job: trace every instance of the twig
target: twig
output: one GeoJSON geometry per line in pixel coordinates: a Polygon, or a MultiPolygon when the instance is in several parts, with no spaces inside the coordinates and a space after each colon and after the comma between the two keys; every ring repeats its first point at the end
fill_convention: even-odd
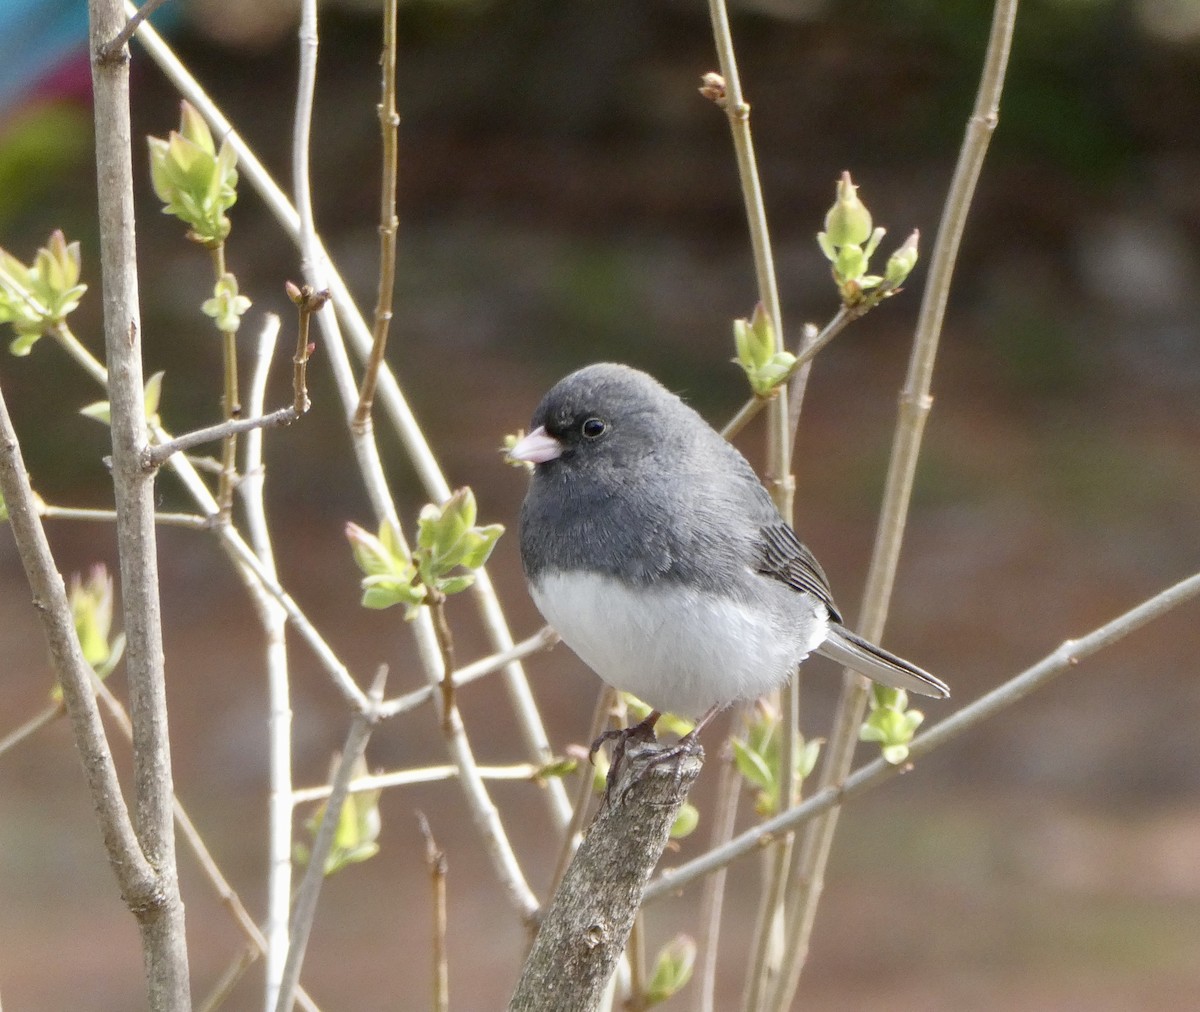
{"type": "Polygon", "coordinates": [[[224,391],[222,403],[226,418],[227,428],[222,437],[221,469],[219,474],[217,499],[221,517],[228,519],[231,513],[234,493],[237,485],[237,432],[231,425],[241,419],[242,412],[239,397],[236,330],[223,330],[222,334],[224,391]]]}
{"type": "MultiPolygon", "coordinates": [[[[348,790],[351,794],[378,791],[388,788],[455,779],[459,774],[458,768],[452,764],[441,765],[403,770],[357,777],[350,782],[348,790]]],[[[479,776],[484,779],[511,781],[528,781],[536,779],[543,768],[526,763],[506,766],[481,766],[477,768],[479,776]]],[[[290,800],[294,806],[327,798],[332,790],[328,784],[315,787],[298,789],[292,792],[290,800]]],[[[381,706],[380,719],[384,719],[381,706]]]]}
{"type": "Polygon", "coordinates": [[[0,740],[0,756],[4,755],[66,712],[64,703],[60,701],[52,703],[19,726],[0,740]]]}
{"type": "MultiPolygon", "coordinates": [[[[40,514],[43,520],[56,520],[86,522],[115,523],[117,518],[116,511],[110,510],[60,507],[47,504],[40,507],[40,514]]],[[[209,530],[212,525],[210,518],[196,514],[178,513],[154,513],[154,520],[157,525],[180,527],[195,530],[209,530]]]]}
{"type": "Polygon", "coordinates": [[[166,2],[166,0],[146,0],[127,21],[124,26],[114,38],[100,46],[97,52],[97,60],[103,64],[114,59],[130,40],[140,24],[166,2]]]}
{"type": "Polygon", "coordinates": [[[435,1012],[449,1012],[449,984],[447,950],[447,925],[446,887],[447,863],[444,851],[437,844],[424,813],[418,812],[418,823],[426,845],[426,861],[430,869],[433,894],[433,1005],[435,1012]]]}
{"type": "MultiPolygon", "coordinates": [[[[453,687],[458,688],[503,668],[513,661],[550,648],[559,642],[559,636],[551,627],[545,626],[536,633],[507,650],[494,654],[471,663],[454,672],[452,677],[453,687]]],[[[427,684],[421,688],[384,702],[380,709],[382,717],[389,717],[412,710],[431,699],[435,688],[427,684]]]]}
{"type": "Polygon", "coordinates": [[[154,869],[154,893],[126,898],[141,924],[150,1007],[186,1010],[191,1006],[184,915],[177,879],[172,808],[173,792],[159,597],[153,478],[140,467],[148,436],[145,414],[136,267],[128,60],[100,61],[98,52],[126,27],[121,0],[89,0],[100,241],[106,359],[109,365],[110,424],[124,623],[127,644],[126,663],[133,728],[133,784],[137,810],[136,831],[141,853],[154,869]]]}
{"type": "Polygon", "coordinates": [[[671,825],[702,765],[699,755],[688,756],[675,768],[669,763],[652,765],[658,746],[638,746],[627,751],[616,793],[622,802],[601,807],[552,901],[538,933],[509,1006],[510,1012],[556,1012],[565,1008],[585,1012],[596,1007],[624,947],[648,877],[665,848],[671,825]]]}
{"type": "Polygon", "coordinates": [[[314,347],[309,338],[311,318],[328,302],[330,295],[328,290],[317,291],[310,285],[296,285],[290,281],[285,284],[286,293],[297,308],[297,343],[293,358],[293,408],[299,415],[309,411],[310,403],[307,391],[306,374],[307,363],[314,347]]]}
{"type": "MultiPolygon", "coordinates": [[[[1017,9],[1017,0],[997,0],[979,90],[947,197],[930,264],[929,279],[923,296],[906,383],[902,395],[878,528],[866,584],[858,633],[879,643],[882,635],[899,557],[924,426],[931,406],[930,387],[943,317],[961,236],[990,137],[995,127],[1017,9]]],[[[772,1008],[783,1011],[790,1006],[807,953],[837,819],[836,809],[807,828],[797,871],[798,888],[794,891],[788,916],[786,963],[772,1008]]],[[[847,670],[820,777],[823,788],[839,783],[849,771],[868,693],[864,677],[847,670]]]]}
{"type": "Polygon", "coordinates": [[[377,706],[382,699],[387,670],[386,665],[379,668],[368,694],[369,707],[354,714],[332,781],[332,789],[309,856],[309,863],[296,895],[290,929],[290,943],[279,988],[275,1012],[290,1012],[315,915],[317,901],[325,875],[325,864],[334,840],[337,826],[354,768],[362,756],[371,733],[378,720],[377,706]]]}
{"type": "MultiPolygon", "coordinates": [[[[580,776],[572,802],[572,816],[561,845],[549,891],[551,897],[556,894],[568,867],[577,850],[582,838],[581,834],[591,800],[595,792],[593,770],[590,765],[581,766],[579,772],[580,776]]],[[[617,695],[616,690],[606,685],[599,689],[586,741],[593,743],[607,726],[617,695]]]]}
{"type": "Polygon", "coordinates": [[[166,442],[148,446],[144,455],[144,467],[151,469],[158,468],[174,454],[205,443],[226,439],[231,436],[266,428],[288,426],[300,416],[294,406],[287,406],[269,414],[246,418],[234,418],[175,437],[166,442]]]}
{"type": "Polygon", "coordinates": [[[202,1002],[197,1007],[196,1012],[215,1012],[229,997],[246,972],[261,956],[260,950],[251,943],[242,948],[218,979],[202,1002]]]}
{"type": "Polygon", "coordinates": [[[379,234],[380,244],[380,261],[372,345],[366,361],[357,408],[351,425],[355,431],[362,432],[369,425],[379,370],[382,364],[391,320],[396,258],[396,240],[398,225],[396,210],[396,189],[398,166],[398,131],[399,117],[396,110],[397,0],[385,0],[383,7],[382,98],[378,107],[382,142],[382,163],[379,234]]]}
{"type": "MultiPolygon", "coordinates": [[[[760,300],[772,321],[776,353],[783,350],[783,326],[766,216],[749,123],[750,108],[743,98],[725,0],[709,0],[710,16],[724,87],[723,106],[729,118],[749,227],[760,300]]],[[[780,515],[789,523],[793,521],[795,481],[790,469],[792,457],[787,385],[781,385],[767,401],[766,472],[764,479],[780,515]]],[[[797,676],[783,686],[779,694],[781,698],[783,744],[781,750],[781,799],[792,800],[799,790],[791,750],[800,730],[795,722],[798,717],[801,682],[797,676]]],[[[790,835],[777,843],[773,860],[779,875],[767,877],[761,902],[772,907],[783,901],[793,842],[790,835]]],[[[763,934],[761,955],[763,959],[770,936],[763,934]]],[[[761,909],[760,918],[774,918],[770,909],[761,909]]]]}
{"type": "Polygon", "coordinates": [[[444,730],[448,730],[453,716],[456,711],[454,684],[455,659],[452,634],[445,613],[445,597],[435,590],[430,589],[431,598],[428,605],[442,658],[443,675],[441,679],[442,715],[444,730]]]}
{"type": "MultiPolygon", "coordinates": [[[[265,992],[264,1009],[274,1007],[288,947],[292,877],[293,806],[292,802],[291,737],[292,725],[286,633],[287,613],[245,569],[240,567],[264,633],[264,655],[269,697],[268,741],[269,767],[268,883],[264,986],[265,992]]],[[[240,486],[247,529],[252,548],[267,575],[277,581],[278,577],[264,499],[266,474],[263,462],[264,431],[260,429],[250,432],[246,438],[244,476],[240,486]]],[[[248,409],[251,415],[262,414],[270,363],[280,328],[280,319],[272,314],[260,333],[248,393],[248,409]]],[[[308,403],[302,374],[294,389],[305,410],[308,403]]]]}
{"type": "MultiPolygon", "coordinates": [[[[719,951],[719,941],[726,881],[726,875],[723,868],[705,881],[699,918],[700,928],[697,940],[697,958],[700,968],[696,984],[697,992],[694,1007],[698,1012],[714,1012],[716,979],[719,951]]],[[[723,754],[711,817],[710,850],[727,843],[732,837],[735,826],[740,792],[740,776],[732,759],[723,754]]],[[[745,707],[739,706],[737,712],[744,713],[745,707]]]]}

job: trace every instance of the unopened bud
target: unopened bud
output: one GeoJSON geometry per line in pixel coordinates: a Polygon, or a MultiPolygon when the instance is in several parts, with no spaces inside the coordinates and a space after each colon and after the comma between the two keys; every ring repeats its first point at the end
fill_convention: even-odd
{"type": "Polygon", "coordinates": [[[860,245],[868,240],[872,233],[872,219],[869,211],[857,196],[857,187],[852,181],[848,171],[843,173],[837,185],[837,199],[825,217],[825,232],[830,243],[838,247],[849,245],[860,245]]]}

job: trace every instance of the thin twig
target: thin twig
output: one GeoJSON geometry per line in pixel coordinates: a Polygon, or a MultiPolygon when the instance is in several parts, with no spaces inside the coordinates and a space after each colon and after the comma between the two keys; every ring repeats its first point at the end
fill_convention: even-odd
{"type": "MultiPolygon", "coordinates": [[[[693,1006],[699,1012],[714,1012],[720,933],[726,882],[725,870],[717,872],[705,881],[699,918],[700,927],[697,939],[697,959],[700,968],[696,983],[696,998],[693,1006]]],[[[709,850],[723,845],[731,839],[734,831],[740,794],[741,778],[731,757],[723,754],[712,810],[709,850]]],[[[737,707],[735,721],[745,712],[746,706],[737,707]]]]}
{"type": "Polygon", "coordinates": [[[287,406],[269,414],[246,418],[234,418],[175,437],[167,442],[149,446],[145,452],[145,466],[152,469],[159,467],[174,454],[205,443],[228,439],[228,437],[265,428],[288,426],[299,417],[294,406],[287,406]]]}
{"type": "Polygon", "coordinates": [[[58,701],[49,705],[9,733],[0,739],[0,758],[28,738],[66,713],[64,702],[58,701]]]}
{"type": "Polygon", "coordinates": [[[454,685],[455,658],[452,634],[445,613],[445,597],[431,588],[429,606],[433,624],[442,658],[443,675],[441,679],[442,715],[444,730],[448,730],[453,716],[457,709],[455,700],[454,685]]]}
{"type": "Polygon", "coordinates": [[[224,1004],[244,975],[262,954],[256,946],[249,944],[242,948],[197,1007],[196,1012],[215,1012],[224,1004]]]}
{"type": "MultiPolygon", "coordinates": [[[[117,513],[113,510],[62,507],[47,504],[40,507],[40,513],[43,520],[56,520],[82,522],[116,523],[117,513]]],[[[212,523],[210,518],[196,514],[178,513],[154,513],[154,522],[161,526],[171,526],[203,531],[211,529],[212,523]]]]}
{"type": "Polygon", "coordinates": [[[303,414],[310,409],[306,376],[307,363],[314,348],[309,336],[312,316],[326,304],[331,296],[328,290],[317,291],[310,285],[296,285],[290,281],[285,284],[286,293],[297,308],[297,341],[293,359],[293,407],[297,414],[303,414]]]}
{"type": "MultiPolygon", "coordinates": [[[[724,85],[723,106],[729,119],[749,227],[760,300],[772,322],[776,353],[783,350],[783,326],[766,215],[749,123],[750,107],[743,97],[725,0],[709,0],[710,17],[724,85]]],[[[789,424],[788,387],[781,384],[765,403],[767,414],[765,483],[782,518],[789,523],[793,522],[795,481],[791,473],[791,429],[789,424]]],[[[800,679],[792,678],[779,692],[783,714],[781,761],[781,798],[791,800],[799,790],[791,751],[800,729],[793,723],[799,712],[800,679]]],[[[793,840],[789,834],[775,845],[774,864],[780,874],[765,881],[761,903],[774,907],[783,900],[793,840]]],[[[773,919],[773,913],[764,908],[759,916],[773,919]]],[[[764,954],[769,937],[762,937],[764,954]]]]}
{"type": "MultiPolygon", "coordinates": [[[[592,798],[595,794],[594,771],[590,764],[580,766],[579,777],[572,803],[572,815],[561,845],[548,895],[556,894],[568,867],[581,841],[583,827],[592,798]]],[[[617,698],[617,691],[605,684],[598,692],[587,739],[588,744],[595,741],[607,726],[617,698]]]]}
{"type": "MultiPolygon", "coordinates": [[[[550,648],[559,642],[559,636],[551,627],[545,626],[536,633],[507,650],[488,656],[465,666],[453,673],[452,682],[456,689],[505,667],[513,661],[550,648]]],[[[435,691],[433,686],[427,685],[387,701],[380,708],[382,717],[389,717],[412,710],[431,699],[435,691]]]]}
{"type": "MultiPolygon", "coordinates": [[[[460,774],[458,768],[451,764],[401,770],[385,773],[360,776],[351,781],[348,789],[350,793],[367,793],[395,787],[452,780],[460,774]]],[[[479,766],[477,770],[480,777],[484,779],[508,781],[529,781],[537,779],[543,768],[526,763],[506,766],[479,766]]],[[[327,798],[332,788],[327,784],[315,787],[298,789],[292,792],[291,801],[294,806],[327,798]]],[[[380,719],[384,719],[381,708],[380,719]]]]}
{"type": "Polygon", "coordinates": [[[240,419],[241,409],[238,391],[238,381],[236,331],[223,331],[224,389],[222,401],[228,426],[222,438],[222,466],[219,477],[217,500],[223,517],[229,516],[237,483],[236,453],[237,449],[237,431],[231,425],[240,419]]]}
{"type": "Polygon", "coordinates": [[[449,983],[447,949],[447,930],[448,926],[446,896],[447,863],[445,853],[437,844],[424,813],[418,812],[418,823],[426,845],[426,861],[430,869],[433,897],[433,1009],[437,1012],[449,1012],[449,983]]]}
{"type": "Polygon", "coordinates": [[[153,14],[167,0],[146,0],[128,20],[124,26],[114,38],[100,47],[97,52],[97,58],[100,63],[108,62],[116,57],[119,52],[125,47],[142,22],[153,14]]]}
{"type": "MultiPolygon", "coordinates": [[[[882,636],[898,562],[924,427],[932,402],[930,388],[944,311],[950,288],[957,251],[990,137],[996,124],[1017,9],[1017,0],[997,0],[977,98],[966,132],[934,246],[895,433],[879,523],[866,584],[858,633],[878,643],[882,636]]],[[[794,890],[788,915],[786,964],[771,1008],[782,1011],[790,1007],[807,954],[837,820],[836,809],[807,828],[796,874],[798,888],[794,890]]],[[[822,769],[821,786],[837,785],[849,772],[868,693],[865,678],[847,669],[822,769]]]]}
{"type": "MultiPolygon", "coordinates": [[[[268,806],[268,883],[264,985],[264,1009],[274,1007],[288,948],[292,875],[293,816],[291,754],[292,717],[286,636],[287,612],[244,568],[239,567],[263,630],[265,665],[269,697],[268,740],[270,792],[268,806]]],[[[249,432],[245,444],[244,476],[240,486],[247,530],[252,549],[267,575],[277,581],[278,577],[265,504],[264,432],[260,429],[249,432]]],[[[269,368],[280,329],[280,319],[272,314],[260,333],[248,393],[248,410],[252,416],[263,413],[269,368]]],[[[295,387],[298,396],[305,393],[302,375],[295,387]]],[[[308,405],[306,393],[301,404],[306,411],[308,405]]]]}
{"type": "Polygon", "coordinates": [[[396,189],[398,166],[398,133],[399,117],[396,110],[397,0],[385,0],[383,7],[383,38],[381,100],[378,109],[382,142],[382,162],[379,233],[380,261],[372,345],[365,364],[358,403],[351,426],[360,433],[369,425],[379,371],[382,364],[392,317],[392,305],[395,274],[398,221],[396,210],[396,189]]]}

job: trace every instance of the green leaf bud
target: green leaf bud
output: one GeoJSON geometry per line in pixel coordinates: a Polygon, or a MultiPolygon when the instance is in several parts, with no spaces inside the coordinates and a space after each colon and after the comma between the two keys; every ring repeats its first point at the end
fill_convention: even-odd
{"type": "Polygon", "coordinates": [[[901,246],[889,257],[886,265],[884,278],[889,288],[895,288],[903,284],[917,263],[918,257],[919,231],[915,229],[901,246]]]}
{"type": "Polygon", "coordinates": [[[852,181],[848,171],[843,173],[837,185],[835,202],[826,214],[825,221],[825,233],[830,243],[836,247],[851,245],[860,245],[868,240],[872,233],[872,219],[869,211],[857,196],[857,187],[852,181]]]}

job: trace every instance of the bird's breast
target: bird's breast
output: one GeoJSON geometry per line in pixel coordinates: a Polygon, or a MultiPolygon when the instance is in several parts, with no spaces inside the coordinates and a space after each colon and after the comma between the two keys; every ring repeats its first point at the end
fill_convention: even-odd
{"type": "Polygon", "coordinates": [[[781,685],[796,667],[825,637],[828,622],[822,605],[801,595],[786,594],[790,608],[755,607],[732,596],[664,580],[642,586],[633,586],[607,575],[574,570],[542,573],[531,582],[532,597],[545,618],[580,658],[611,686],[633,693],[657,709],[695,718],[711,707],[755,698],[781,685]]]}

